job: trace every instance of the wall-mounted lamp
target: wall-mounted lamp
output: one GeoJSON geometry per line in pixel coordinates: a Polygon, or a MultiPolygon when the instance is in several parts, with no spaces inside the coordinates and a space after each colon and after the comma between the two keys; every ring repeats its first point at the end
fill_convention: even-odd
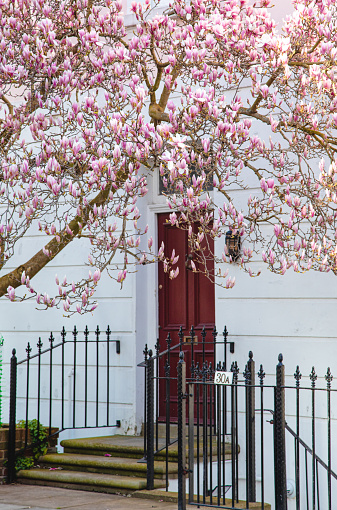
{"type": "Polygon", "coordinates": [[[239,258],[241,246],[241,239],[239,234],[233,234],[231,230],[228,230],[226,234],[225,241],[228,253],[235,262],[238,258],[239,258]]]}

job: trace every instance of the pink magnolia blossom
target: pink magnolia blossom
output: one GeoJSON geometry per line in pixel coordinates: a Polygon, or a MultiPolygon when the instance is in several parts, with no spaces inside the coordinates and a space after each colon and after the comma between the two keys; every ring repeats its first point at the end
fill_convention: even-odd
{"type": "Polygon", "coordinates": [[[8,296],[11,301],[14,301],[15,297],[15,289],[11,286],[10,285],[7,289],[8,296]]]}
{"type": "Polygon", "coordinates": [[[194,257],[192,269],[208,273],[204,248],[210,239],[216,243],[230,230],[241,237],[241,254],[235,261],[225,249],[219,261],[215,253],[216,270],[207,276],[230,289],[236,280],[227,274],[226,263],[237,263],[251,276],[255,275],[248,263],[260,259],[273,271],[283,275],[290,267],[299,272],[310,270],[337,272],[337,217],[333,207],[337,203],[336,148],[337,102],[334,85],[333,63],[337,55],[337,38],[331,21],[337,18],[336,0],[308,4],[305,0],[295,0],[292,13],[277,27],[270,2],[238,0],[215,6],[211,0],[192,2],[173,0],[170,7],[172,15],[151,11],[151,2],[131,3],[137,25],[127,34],[121,1],[87,4],[87,16],[78,16],[70,0],[56,0],[52,6],[34,1],[14,11],[10,0],[3,0],[0,9],[2,139],[0,206],[0,293],[12,300],[26,299],[27,288],[42,308],[61,306],[67,314],[95,310],[94,295],[105,269],[120,284],[126,279],[133,255],[138,264],[160,261],[172,279],[178,277],[177,258],[166,255],[164,245],[155,250],[150,232],[146,251],[141,237],[149,231],[142,226],[141,205],[156,171],[160,176],[170,212],[170,224],[186,230],[194,257]],[[90,241],[82,259],[97,269],[72,283],[55,279],[55,296],[48,297],[42,284],[35,291],[31,266],[22,259],[19,280],[10,265],[18,243],[35,227],[44,238],[42,254],[37,250],[34,260],[40,272],[63,248],[80,236],[90,241]],[[269,223],[271,236],[263,229],[269,223]]]}

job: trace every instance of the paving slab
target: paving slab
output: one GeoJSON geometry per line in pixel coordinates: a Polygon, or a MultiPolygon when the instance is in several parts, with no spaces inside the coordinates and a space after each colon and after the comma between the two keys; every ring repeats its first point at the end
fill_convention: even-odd
{"type": "MultiPolygon", "coordinates": [[[[73,490],[50,487],[45,487],[29,485],[12,484],[0,486],[0,510],[24,510],[28,509],[33,510],[135,510],[150,510],[154,509],[159,510],[177,510],[177,503],[167,503],[163,501],[143,500],[136,500],[131,497],[73,490]]],[[[196,507],[186,506],[191,509],[196,507]]]]}
{"type": "Polygon", "coordinates": [[[52,510],[49,508],[45,508],[32,506],[28,505],[22,506],[15,505],[3,503],[0,503],[0,510],[52,510]]]}
{"type": "Polygon", "coordinates": [[[31,507],[25,506],[11,505],[4,503],[0,503],[0,510],[25,510],[29,508],[31,507]]]}

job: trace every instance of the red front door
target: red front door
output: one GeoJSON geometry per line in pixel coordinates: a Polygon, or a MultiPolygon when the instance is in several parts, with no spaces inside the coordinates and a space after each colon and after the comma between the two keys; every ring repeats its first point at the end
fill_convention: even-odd
{"type": "MultiPolygon", "coordinates": [[[[185,359],[187,367],[187,377],[189,377],[192,360],[192,349],[194,363],[202,366],[203,358],[208,362],[214,362],[214,347],[212,333],[215,323],[215,307],[214,284],[202,273],[195,273],[186,266],[186,260],[189,254],[187,231],[179,229],[166,222],[170,214],[158,214],[158,247],[163,241],[165,246],[165,252],[168,256],[174,248],[179,258],[178,264],[179,270],[179,276],[172,281],[160,263],[159,268],[158,282],[159,306],[159,341],[160,351],[167,349],[167,339],[169,332],[172,340],[171,346],[179,343],[178,333],[181,326],[183,330],[185,359]],[[190,334],[190,329],[193,324],[196,336],[192,347],[189,340],[190,334]],[[201,333],[205,326],[207,343],[203,347],[201,333]]],[[[159,390],[159,419],[163,420],[166,415],[166,387],[164,379],[160,379],[159,390]]],[[[170,417],[173,422],[176,418],[177,398],[176,385],[171,384],[170,395],[170,417]]],[[[170,377],[176,377],[176,367],[179,360],[179,347],[170,353],[170,377]]],[[[159,366],[160,378],[165,376],[165,360],[162,359],[159,366]]],[[[208,263],[208,270],[212,271],[214,265],[213,261],[208,263]]],[[[213,252],[213,246],[209,246],[213,252]]]]}

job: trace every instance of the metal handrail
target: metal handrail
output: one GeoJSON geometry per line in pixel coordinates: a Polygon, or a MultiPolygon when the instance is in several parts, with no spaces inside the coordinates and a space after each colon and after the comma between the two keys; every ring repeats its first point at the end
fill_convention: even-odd
{"type": "MultiPolygon", "coordinates": [[[[313,455],[313,451],[310,447],[310,446],[306,444],[290,426],[285,421],[285,428],[299,443],[310,455],[313,455]]],[[[314,458],[328,473],[329,469],[329,468],[327,464],[315,453],[314,458]]],[[[270,409],[264,409],[263,412],[268,412],[273,415],[274,415],[274,411],[270,409]]],[[[337,480],[337,475],[334,471],[330,470],[332,476],[337,480]]],[[[268,420],[269,424],[273,424],[273,420],[268,420]]],[[[261,413],[261,409],[256,409],[255,411],[261,413]]]]}

